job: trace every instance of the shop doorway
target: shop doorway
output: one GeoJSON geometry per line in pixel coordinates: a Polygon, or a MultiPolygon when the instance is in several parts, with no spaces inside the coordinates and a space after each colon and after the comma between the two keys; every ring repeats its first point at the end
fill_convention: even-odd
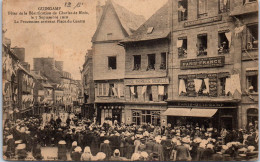
{"type": "Polygon", "coordinates": [[[116,119],[119,125],[121,122],[121,110],[112,110],[112,123],[113,121],[113,124],[116,119]]]}
{"type": "Polygon", "coordinates": [[[233,117],[231,116],[222,116],[221,119],[221,128],[226,128],[228,130],[232,130],[233,128],[233,117]]]}

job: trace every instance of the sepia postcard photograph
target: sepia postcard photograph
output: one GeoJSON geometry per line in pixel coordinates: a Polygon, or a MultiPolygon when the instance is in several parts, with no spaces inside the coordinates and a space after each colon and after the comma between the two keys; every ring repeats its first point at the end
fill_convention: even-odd
{"type": "Polygon", "coordinates": [[[259,137],[258,54],[258,0],[3,0],[2,5],[2,144],[2,159],[6,161],[257,161],[259,152],[259,137]]]}

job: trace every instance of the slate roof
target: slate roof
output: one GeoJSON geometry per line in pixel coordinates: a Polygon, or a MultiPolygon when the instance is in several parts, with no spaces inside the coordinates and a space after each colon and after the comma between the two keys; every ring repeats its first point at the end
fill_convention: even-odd
{"type": "Polygon", "coordinates": [[[170,32],[170,28],[169,22],[170,24],[169,13],[169,0],[167,3],[158,10],[142,25],[136,30],[133,34],[121,41],[121,43],[132,42],[141,41],[158,39],[162,38],[166,38],[169,34],[170,32]],[[153,27],[152,31],[151,33],[147,33],[148,29],[150,28],[153,27]]]}
{"type": "Polygon", "coordinates": [[[108,0],[105,6],[104,7],[102,15],[96,30],[94,35],[92,38],[92,42],[94,42],[101,26],[107,10],[110,6],[114,10],[121,25],[123,30],[127,36],[131,35],[134,31],[138,29],[145,21],[145,20],[144,16],[140,15],[137,15],[126,9],[126,8],[115,3],[111,0],[108,0]]]}

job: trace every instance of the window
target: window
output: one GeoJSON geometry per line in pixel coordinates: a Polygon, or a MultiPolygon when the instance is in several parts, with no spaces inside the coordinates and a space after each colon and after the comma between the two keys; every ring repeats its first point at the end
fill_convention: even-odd
{"type": "Polygon", "coordinates": [[[115,90],[115,86],[112,82],[112,84],[109,84],[109,96],[115,96],[116,91],[115,90]]]}
{"type": "Polygon", "coordinates": [[[107,40],[111,40],[113,35],[113,33],[107,33],[107,40]]]}
{"type": "Polygon", "coordinates": [[[187,85],[188,82],[186,77],[181,78],[183,77],[179,77],[179,96],[186,96],[187,95],[187,91],[188,83],[187,85]]]}
{"type": "Polygon", "coordinates": [[[166,68],[166,63],[167,65],[166,60],[166,53],[164,52],[165,53],[161,53],[161,62],[160,69],[161,69],[165,70],[166,68]]]}
{"type": "Polygon", "coordinates": [[[155,70],[155,54],[148,54],[148,64],[147,71],[150,70],[155,70]]]}
{"type": "Polygon", "coordinates": [[[247,89],[249,93],[254,93],[258,92],[258,75],[256,74],[251,74],[253,75],[248,75],[247,78],[247,89]]]}
{"type": "Polygon", "coordinates": [[[202,18],[207,16],[207,7],[208,3],[207,5],[207,0],[198,0],[198,18],[202,18]]]}
{"type": "Polygon", "coordinates": [[[141,55],[134,55],[134,66],[133,70],[140,70],[141,68],[141,55]]]}
{"type": "Polygon", "coordinates": [[[137,86],[130,86],[130,90],[131,96],[130,94],[131,101],[133,101],[137,99],[139,94],[138,94],[137,90],[137,86]]]}
{"type": "Polygon", "coordinates": [[[97,94],[98,92],[97,96],[108,96],[109,92],[109,84],[107,83],[98,83],[97,86],[97,94]]]}
{"type": "Polygon", "coordinates": [[[115,56],[113,57],[108,57],[108,66],[109,70],[114,69],[118,68],[117,67],[116,58],[115,56]]]}
{"type": "Polygon", "coordinates": [[[147,100],[149,101],[153,101],[152,90],[152,86],[148,85],[147,88],[147,100]]]}
{"type": "Polygon", "coordinates": [[[207,34],[200,34],[199,36],[198,34],[197,41],[197,56],[206,56],[207,54],[207,34]]]}
{"type": "Polygon", "coordinates": [[[258,24],[253,24],[255,25],[248,25],[247,28],[246,35],[246,39],[247,45],[246,46],[248,50],[257,49],[258,47],[258,24]]]}
{"type": "Polygon", "coordinates": [[[221,77],[223,78],[219,78],[219,93],[218,91],[219,96],[225,96],[225,89],[226,81],[227,77],[221,77]]]}
{"type": "Polygon", "coordinates": [[[179,0],[178,5],[178,17],[179,21],[183,21],[187,20],[188,12],[188,0],[179,0]]]}
{"type": "Polygon", "coordinates": [[[249,129],[253,128],[257,129],[256,128],[258,129],[258,109],[254,108],[251,108],[247,110],[247,125],[249,129]]]}
{"type": "Polygon", "coordinates": [[[143,113],[139,110],[133,110],[132,113],[132,122],[137,125],[140,125],[141,123],[141,113],[143,113]]]}
{"type": "Polygon", "coordinates": [[[155,125],[160,125],[160,111],[156,111],[144,110],[133,110],[132,113],[132,118],[133,124],[140,125],[146,123],[152,124],[155,125]]]}
{"type": "Polygon", "coordinates": [[[178,38],[177,43],[178,53],[178,57],[181,58],[186,58],[187,56],[187,37],[180,37],[182,38],[178,38]]]}
{"type": "Polygon", "coordinates": [[[219,0],[219,13],[222,13],[229,12],[230,8],[230,0],[219,0]]]}
{"type": "Polygon", "coordinates": [[[231,32],[220,32],[218,35],[218,53],[221,54],[229,53],[230,46],[231,40],[231,32]]]}

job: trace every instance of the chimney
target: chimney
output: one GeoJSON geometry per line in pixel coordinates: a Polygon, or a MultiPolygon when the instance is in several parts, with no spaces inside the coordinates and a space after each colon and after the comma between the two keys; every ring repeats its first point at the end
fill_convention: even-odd
{"type": "Polygon", "coordinates": [[[98,26],[100,20],[103,12],[103,9],[104,5],[103,7],[100,1],[101,0],[98,0],[96,8],[96,26],[98,26]]]}

